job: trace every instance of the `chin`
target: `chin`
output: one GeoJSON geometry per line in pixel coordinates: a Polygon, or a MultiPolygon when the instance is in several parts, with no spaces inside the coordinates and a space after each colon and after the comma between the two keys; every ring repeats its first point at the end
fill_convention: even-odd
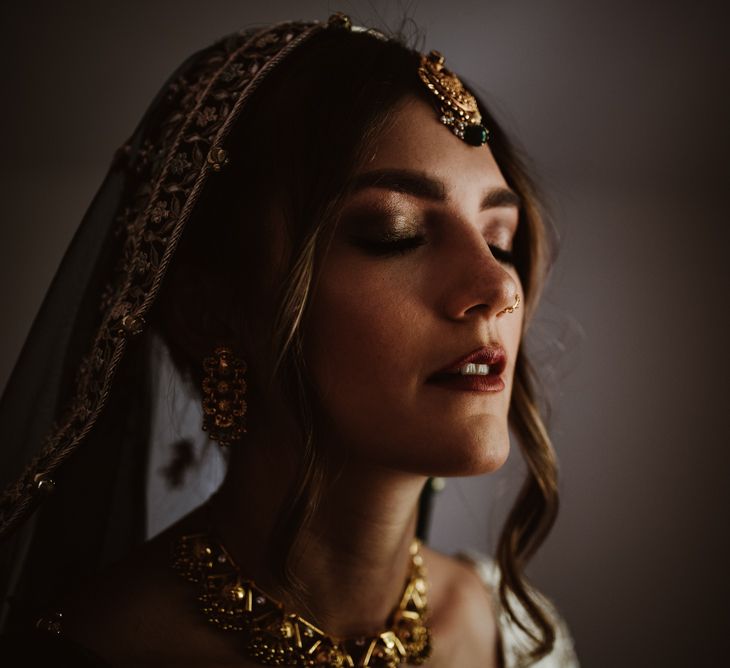
{"type": "Polygon", "coordinates": [[[495,472],[503,466],[509,456],[510,448],[510,436],[506,418],[489,415],[464,422],[461,430],[449,429],[450,434],[439,439],[440,443],[433,442],[433,452],[441,454],[441,471],[433,475],[448,476],[473,476],[495,472]]]}
{"type": "Polygon", "coordinates": [[[498,444],[491,444],[483,449],[482,456],[475,462],[474,471],[462,475],[480,475],[494,472],[500,469],[507,461],[510,451],[510,445],[508,436],[506,436],[503,441],[498,444]]]}
{"type": "Polygon", "coordinates": [[[360,422],[333,429],[331,422],[329,442],[338,444],[339,451],[350,451],[349,462],[367,462],[387,469],[432,477],[461,477],[481,475],[497,471],[507,460],[510,450],[510,438],[506,415],[483,415],[464,417],[455,420],[437,416],[435,420],[402,421],[394,420],[386,424],[379,423],[377,430],[373,430],[374,425],[360,422]]]}
{"type": "Polygon", "coordinates": [[[434,429],[426,434],[414,435],[404,440],[411,441],[412,447],[402,447],[404,442],[391,444],[390,455],[396,461],[390,460],[389,465],[397,468],[432,477],[461,477],[482,475],[494,472],[503,466],[509,456],[510,446],[509,431],[507,425],[494,420],[479,420],[470,429],[458,430],[450,429],[446,431],[434,429]]]}
{"type": "Polygon", "coordinates": [[[509,456],[510,448],[509,437],[506,435],[500,438],[489,438],[463,443],[458,447],[451,446],[448,458],[444,458],[430,475],[449,477],[461,477],[482,475],[495,472],[503,466],[509,456]]]}

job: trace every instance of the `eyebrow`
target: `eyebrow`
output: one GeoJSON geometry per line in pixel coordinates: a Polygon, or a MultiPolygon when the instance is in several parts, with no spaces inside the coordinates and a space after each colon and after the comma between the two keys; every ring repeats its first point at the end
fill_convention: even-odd
{"type": "MultiPolygon", "coordinates": [[[[394,191],[433,201],[444,202],[447,198],[447,189],[443,182],[419,171],[403,169],[384,169],[366,172],[355,176],[350,184],[351,192],[355,193],[366,188],[380,188],[394,191]]],[[[498,187],[489,190],[484,196],[481,203],[480,210],[502,207],[521,207],[520,197],[509,188],[498,187]]]]}

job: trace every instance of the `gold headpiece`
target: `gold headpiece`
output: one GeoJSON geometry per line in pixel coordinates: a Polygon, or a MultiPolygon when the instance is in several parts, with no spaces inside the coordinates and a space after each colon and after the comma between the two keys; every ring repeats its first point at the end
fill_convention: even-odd
{"type": "Polygon", "coordinates": [[[489,130],[481,123],[482,119],[474,95],[467,90],[457,76],[445,67],[443,55],[437,51],[432,51],[426,55],[422,55],[418,71],[419,76],[426,86],[438,98],[441,114],[440,121],[449,128],[458,137],[473,146],[480,146],[486,143],[489,137],[489,130]]]}

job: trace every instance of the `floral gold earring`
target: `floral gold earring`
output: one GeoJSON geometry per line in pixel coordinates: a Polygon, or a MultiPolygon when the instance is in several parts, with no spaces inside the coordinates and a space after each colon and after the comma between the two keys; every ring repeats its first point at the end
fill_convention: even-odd
{"type": "Polygon", "coordinates": [[[244,398],[247,386],[244,377],[246,363],[235,355],[229,346],[217,346],[211,356],[204,358],[203,363],[204,377],[202,385],[203,402],[203,430],[208,432],[210,438],[223,446],[228,446],[233,442],[240,440],[246,432],[245,418],[247,410],[247,404],[244,398]]]}

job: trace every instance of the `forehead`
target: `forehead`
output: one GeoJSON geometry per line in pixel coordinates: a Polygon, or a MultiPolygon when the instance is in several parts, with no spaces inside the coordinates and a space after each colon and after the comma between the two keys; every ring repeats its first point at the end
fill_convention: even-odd
{"type": "Polygon", "coordinates": [[[435,107],[416,97],[407,97],[394,109],[391,120],[373,142],[362,171],[386,169],[406,169],[419,171],[441,180],[450,196],[456,197],[469,191],[508,187],[487,144],[477,147],[472,146],[458,138],[439,120],[440,114],[435,107]]]}

